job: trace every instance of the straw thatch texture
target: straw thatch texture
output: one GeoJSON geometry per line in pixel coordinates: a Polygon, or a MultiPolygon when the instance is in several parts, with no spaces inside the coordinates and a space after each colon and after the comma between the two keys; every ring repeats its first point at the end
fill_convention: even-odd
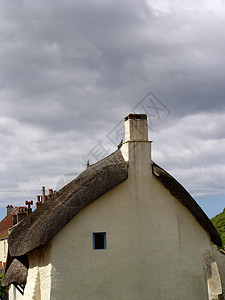
{"type": "Polygon", "coordinates": [[[8,267],[7,271],[4,275],[1,282],[2,286],[5,287],[7,286],[11,283],[15,283],[21,285],[25,285],[26,283],[28,272],[28,261],[26,256],[23,256],[19,258],[14,258],[8,257],[7,261],[8,265],[8,267]]]}

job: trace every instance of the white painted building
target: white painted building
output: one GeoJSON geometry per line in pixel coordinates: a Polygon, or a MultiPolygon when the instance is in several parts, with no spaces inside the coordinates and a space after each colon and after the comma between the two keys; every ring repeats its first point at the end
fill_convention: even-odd
{"type": "MultiPolygon", "coordinates": [[[[9,236],[9,248],[7,270],[3,282],[6,286],[11,284],[10,299],[60,300],[65,299],[102,300],[111,299],[144,300],[148,299],[177,300],[221,299],[224,285],[218,266],[218,261],[211,245],[211,241],[221,247],[220,236],[209,219],[186,190],[171,176],[151,160],[151,143],[148,139],[147,115],[128,115],[125,119],[125,140],[122,147],[106,158],[95,164],[90,166],[74,180],[55,194],[15,228],[9,236]],[[13,286],[12,283],[24,293],[23,297],[13,286]]],[[[224,256],[219,255],[221,266],[224,262],[224,256]]]]}
{"type": "Polygon", "coordinates": [[[6,212],[7,212],[6,216],[0,221],[0,273],[4,272],[6,261],[8,249],[8,244],[7,240],[8,236],[10,233],[13,226],[14,225],[25,217],[26,217],[26,212],[27,208],[25,207],[13,207],[12,205],[8,205],[6,208],[6,212]]]}
{"type": "Polygon", "coordinates": [[[4,267],[6,263],[7,254],[8,248],[7,237],[3,238],[1,238],[0,241],[0,271],[3,271],[4,269],[4,267]]]}

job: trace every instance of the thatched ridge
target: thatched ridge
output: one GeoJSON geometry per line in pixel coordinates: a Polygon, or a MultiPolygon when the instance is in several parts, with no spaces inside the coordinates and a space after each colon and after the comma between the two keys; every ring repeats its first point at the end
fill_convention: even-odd
{"type": "Polygon", "coordinates": [[[211,221],[204,212],[201,208],[187,191],[179,182],[163,169],[157,165],[158,164],[153,163],[152,168],[153,173],[162,183],[178,201],[182,203],[192,214],[200,224],[209,234],[212,242],[220,247],[222,247],[222,241],[220,236],[211,221]]]}

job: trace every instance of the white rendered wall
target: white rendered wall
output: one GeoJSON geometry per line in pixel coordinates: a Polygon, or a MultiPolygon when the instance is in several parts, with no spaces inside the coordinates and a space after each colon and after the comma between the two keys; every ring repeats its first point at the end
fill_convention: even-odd
{"type": "Polygon", "coordinates": [[[24,298],[22,294],[17,290],[13,284],[11,284],[9,290],[9,300],[23,300],[24,298]]]}
{"type": "Polygon", "coordinates": [[[8,249],[8,244],[7,239],[4,239],[0,240],[0,261],[1,261],[3,262],[1,263],[6,262],[8,249]]]}
{"type": "MultiPolygon", "coordinates": [[[[50,262],[51,261],[50,252],[50,245],[41,247],[37,250],[35,250],[28,254],[29,266],[27,282],[24,292],[23,300],[46,300],[50,299],[51,287],[51,272],[52,266],[50,262]]],[[[10,300],[20,300],[20,296],[19,298],[10,298],[10,300]]],[[[62,298],[56,298],[59,299],[64,299],[62,298]]]]}
{"type": "Polygon", "coordinates": [[[170,194],[152,174],[150,155],[150,143],[146,142],[131,143],[128,148],[133,150],[126,155],[130,158],[129,179],[104,195],[79,213],[54,237],[49,248],[52,266],[51,293],[50,300],[67,299],[98,300],[115,299],[139,300],[150,299],[181,300],[208,299],[207,284],[202,255],[202,250],[211,249],[209,236],[187,209],[176,200],[170,194]],[[92,232],[107,232],[107,250],[93,250],[92,232]]]}

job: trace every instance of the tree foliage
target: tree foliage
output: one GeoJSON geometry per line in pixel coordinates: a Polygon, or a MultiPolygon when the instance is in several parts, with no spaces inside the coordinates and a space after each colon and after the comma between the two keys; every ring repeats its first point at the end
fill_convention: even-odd
{"type": "Polygon", "coordinates": [[[224,249],[225,241],[225,208],[221,213],[217,215],[213,218],[211,220],[213,224],[216,228],[220,235],[222,240],[223,247],[224,249]]]}
{"type": "Polygon", "coordinates": [[[0,274],[0,299],[4,299],[4,297],[5,297],[7,292],[7,288],[3,288],[1,285],[1,281],[2,281],[3,274],[0,274]]]}

